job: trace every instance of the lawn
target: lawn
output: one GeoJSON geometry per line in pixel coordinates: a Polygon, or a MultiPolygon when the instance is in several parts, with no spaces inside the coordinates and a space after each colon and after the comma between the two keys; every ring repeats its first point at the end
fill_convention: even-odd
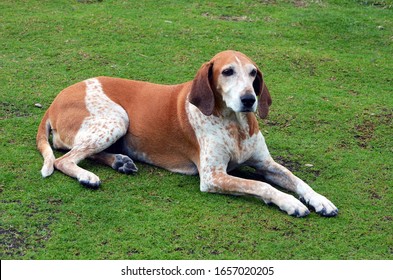
{"type": "MultiPolygon", "coordinates": [[[[393,95],[393,1],[335,0],[188,1],[32,0],[17,1],[1,0],[0,5],[0,157],[0,259],[393,259],[393,95]],[[43,160],[35,147],[35,134],[43,114],[59,91],[74,83],[90,77],[105,75],[168,84],[181,83],[192,79],[200,66],[218,52],[226,49],[236,49],[248,55],[260,66],[273,99],[270,115],[267,120],[260,120],[260,126],[273,156],[338,206],[341,213],[335,218],[324,218],[314,213],[303,219],[291,217],[253,198],[207,194],[199,192],[199,177],[171,173],[155,167],[138,163],[139,173],[133,176],[127,176],[90,161],[83,161],[82,166],[96,173],[102,180],[102,186],[96,191],[80,186],[77,181],[59,172],[44,180],[39,173],[43,160]]],[[[247,168],[239,173],[251,172],[247,168]]]]}

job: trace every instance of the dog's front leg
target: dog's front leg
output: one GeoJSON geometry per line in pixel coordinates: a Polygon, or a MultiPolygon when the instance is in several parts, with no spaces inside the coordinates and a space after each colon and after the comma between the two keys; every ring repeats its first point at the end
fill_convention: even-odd
{"type": "Polygon", "coordinates": [[[225,170],[218,170],[214,167],[213,169],[204,171],[201,175],[201,191],[206,192],[226,194],[237,195],[248,195],[256,197],[262,200],[267,204],[274,204],[287,213],[287,214],[298,217],[304,217],[310,213],[307,207],[300,202],[299,200],[292,196],[284,193],[274,188],[266,183],[252,180],[248,180],[228,175],[225,170]]]}
{"type": "Polygon", "coordinates": [[[266,180],[281,187],[294,192],[299,195],[300,200],[314,208],[317,213],[323,216],[332,217],[330,216],[335,216],[338,214],[338,210],[336,206],[324,196],[317,193],[307,184],[302,180],[296,176],[286,168],[281,165],[277,163],[270,157],[268,157],[256,167],[256,172],[264,176],[266,180]]]}

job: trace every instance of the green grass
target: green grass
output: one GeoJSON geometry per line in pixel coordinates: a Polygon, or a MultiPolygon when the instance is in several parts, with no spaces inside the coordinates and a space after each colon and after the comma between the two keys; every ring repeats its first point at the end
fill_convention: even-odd
{"type": "Polygon", "coordinates": [[[393,98],[392,94],[393,52],[393,1],[320,1],[292,0],[191,2],[187,1],[32,1],[4,1],[0,3],[2,14],[0,21],[0,255],[1,259],[393,259],[393,161],[393,98]],[[139,164],[140,172],[134,176],[122,175],[106,167],[86,161],[83,166],[96,173],[104,183],[98,191],[82,188],[77,181],[57,172],[45,180],[40,177],[42,158],[35,148],[36,130],[45,110],[60,90],[76,82],[93,76],[106,75],[170,84],[191,80],[200,66],[218,52],[226,49],[235,49],[243,52],[255,60],[262,70],[273,98],[269,119],[260,123],[272,155],[340,207],[339,217],[327,219],[313,213],[305,219],[293,218],[252,198],[225,196],[200,193],[198,177],[177,175],[148,165],[139,164]],[[34,103],[41,103],[43,108],[34,107],[34,103]]]}

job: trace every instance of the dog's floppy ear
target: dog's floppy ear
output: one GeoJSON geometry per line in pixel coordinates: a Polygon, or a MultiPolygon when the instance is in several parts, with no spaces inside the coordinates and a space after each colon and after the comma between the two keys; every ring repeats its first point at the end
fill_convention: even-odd
{"type": "Polygon", "coordinates": [[[272,103],[272,100],[270,94],[266,85],[263,79],[262,74],[258,68],[257,70],[257,74],[255,79],[253,83],[254,90],[256,94],[258,97],[258,111],[260,118],[265,119],[267,116],[269,111],[269,107],[272,103]]]}
{"type": "Polygon", "coordinates": [[[212,74],[213,62],[204,63],[197,73],[193,81],[189,98],[189,102],[194,105],[205,115],[210,116],[213,112],[215,105],[214,93],[211,87],[211,81],[213,73],[212,74]]]}

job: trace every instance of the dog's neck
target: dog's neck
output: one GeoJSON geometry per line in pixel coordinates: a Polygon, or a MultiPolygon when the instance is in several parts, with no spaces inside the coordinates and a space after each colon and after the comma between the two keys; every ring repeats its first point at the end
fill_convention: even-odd
{"type": "Polygon", "coordinates": [[[256,133],[259,129],[258,123],[255,116],[255,113],[251,112],[235,112],[231,109],[230,108],[226,108],[222,110],[221,110],[220,114],[215,117],[221,118],[223,122],[228,122],[233,124],[237,126],[239,130],[247,132],[251,136],[256,133]]]}

